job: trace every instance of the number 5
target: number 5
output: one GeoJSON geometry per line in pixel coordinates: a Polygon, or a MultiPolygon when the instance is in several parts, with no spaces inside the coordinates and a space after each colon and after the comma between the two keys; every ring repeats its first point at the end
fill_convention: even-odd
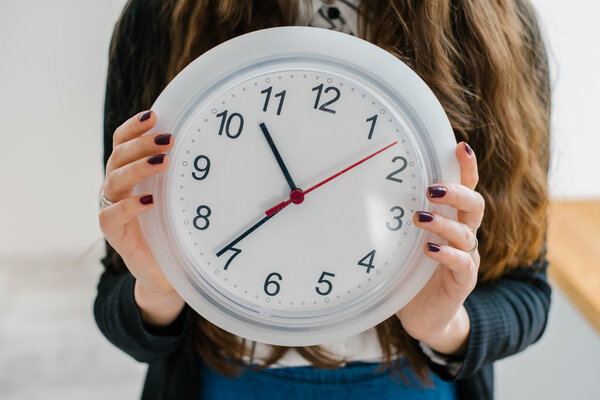
{"type": "Polygon", "coordinates": [[[326,276],[335,277],[335,274],[326,272],[322,272],[321,276],[318,281],[319,284],[324,283],[327,285],[327,290],[323,291],[321,290],[319,286],[316,286],[315,289],[318,294],[324,296],[328,295],[332,290],[332,285],[331,281],[324,279],[326,276]]]}

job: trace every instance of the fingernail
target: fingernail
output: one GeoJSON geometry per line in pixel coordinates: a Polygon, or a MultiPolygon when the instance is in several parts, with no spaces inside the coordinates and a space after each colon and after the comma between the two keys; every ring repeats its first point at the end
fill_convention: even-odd
{"type": "Polygon", "coordinates": [[[148,195],[141,197],[139,200],[141,204],[145,205],[152,204],[153,202],[153,196],[151,195],[148,195]]]}
{"type": "Polygon", "coordinates": [[[418,211],[417,214],[419,223],[420,222],[431,222],[433,219],[434,218],[432,214],[427,212],[418,211]]]}
{"type": "Polygon", "coordinates": [[[447,192],[446,188],[439,186],[432,186],[428,188],[429,196],[432,198],[440,198],[445,196],[447,192]]]}
{"type": "Polygon", "coordinates": [[[147,159],[148,164],[154,165],[163,163],[165,155],[166,154],[158,154],[150,157],[147,159]]]}
{"type": "Polygon", "coordinates": [[[472,148],[465,142],[465,149],[467,153],[469,156],[473,154],[472,148]]]}
{"type": "Polygon", "coordinates": [[[148,120],[150,118],[152,111],[150,110],[151,111],[147,111],[140,115],[139,120],[141,122],[148,120]]]}
{"type": "Polygon", "coordinates": [[[440,251],[441,249],[441,247],[437,245],[432,243],[428,243],[428,250],[431,252],[436,252],[436,253],[440,251]]]}
{"type": "Polygon", "coordinates": [[[162,135],[157,135],[154,140],[155,144],[160,145],[168,145],[170,142],[171,134],[160,134],[162,135]]]}

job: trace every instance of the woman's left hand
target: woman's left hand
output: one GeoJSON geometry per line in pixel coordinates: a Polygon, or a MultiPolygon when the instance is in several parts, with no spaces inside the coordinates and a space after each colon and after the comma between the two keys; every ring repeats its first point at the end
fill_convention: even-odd
{"type": "Polygon", "coordinates": [[[417,295],[396,314],[408,334],[414,338],[423,342],[437,352],[452,355],[463,355],[466,351],[467,340],[470,332],[470,320],[463,303],[475,286],[477,279],[480,257],[476,247],[476,230],[479,226],[483,217],[484,207],[484,198],[474,190],[478,181],[478,173],[476,159],[470,147],[466,143],[462,142],[457,145],[455,152],[461,169],[461,185],[446,183],[437,184],[428,188],[427,196],[432,203],[448,205],[457,209],[457,221],[437,214],[416,211],[412,218],[416,226],[434,233],[448,242],[448,244],[430,243],[426,244],[424,251],[426,255],[440,263],[429,281],[417,295]]]}

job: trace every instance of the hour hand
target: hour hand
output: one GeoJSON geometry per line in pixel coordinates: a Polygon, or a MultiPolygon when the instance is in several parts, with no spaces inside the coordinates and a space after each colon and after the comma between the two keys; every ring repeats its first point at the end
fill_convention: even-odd
{"type": "Polygon", "coordinates": [[[294,182],[280,154],[265,124],[266,123],[260,123],[260,127],[272,151],[283,174],[290,187],[291,191],[298,190],[298,188],[294,182]]]}

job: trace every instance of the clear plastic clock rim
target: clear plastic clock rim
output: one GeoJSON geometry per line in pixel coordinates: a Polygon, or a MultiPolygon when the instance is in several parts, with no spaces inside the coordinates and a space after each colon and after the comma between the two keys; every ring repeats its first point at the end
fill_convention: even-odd
{"type": "MultiPolygon", "coordinates": [[[[405,108],[427,134],[426,145],[431,154],[431,159],[437,162],[437,178],[444,182],[459,182],[459,170],[454,154],[455,142],[449,122],[440,104],[426,84],[409,68],[389,53],[365,41],[346,34],[322,29],[305,27],[281,27],[257,31],[234,38],[212,49],[190,64],[173,79],[152,106],[158,117],[152,132],[171,132],[199,96],[212,90],[217,85],[243,70],[262,64],[275,64],[287,59],[315,59],[348,66],[348,70],[366,71],[375,81],[384,82],[389,96],[400,100],[405,108]]],[[[268,316],[255,315],[231,304],[227,305],[219,301],[218,289],[205,286],[201,292],[186,271],[176,245],[170,242],[174,236],[169,233],[169,225],[166,220],[165,173],[144,181],[134,189],[135,194],[153,193],[156,199],[154,208],[140,217],[141,227],[156,259],[168,280],[187,303],[204,317],[216,325],[239,336],[264,343],[289,346],[301,346],[321,344],[359,333],[387,319],[412,299],[429,279],[437,264],[431,259],[424,260],[408,279],[410,286],[402,288],[402,293],[393,293],[393,285],[388,286],[388,293],[378,296],[374,303],[358,306],[338,320],[323,321],[318,318],[307,326],[290,321],[282,326],[271,324],[268,316]]],[[[449,208],[432,207],[437,212],[453,217],[455,213],[449,208]]],[[[422,234],[426,240],[440,240],[429,234],[422,234]]]]}

